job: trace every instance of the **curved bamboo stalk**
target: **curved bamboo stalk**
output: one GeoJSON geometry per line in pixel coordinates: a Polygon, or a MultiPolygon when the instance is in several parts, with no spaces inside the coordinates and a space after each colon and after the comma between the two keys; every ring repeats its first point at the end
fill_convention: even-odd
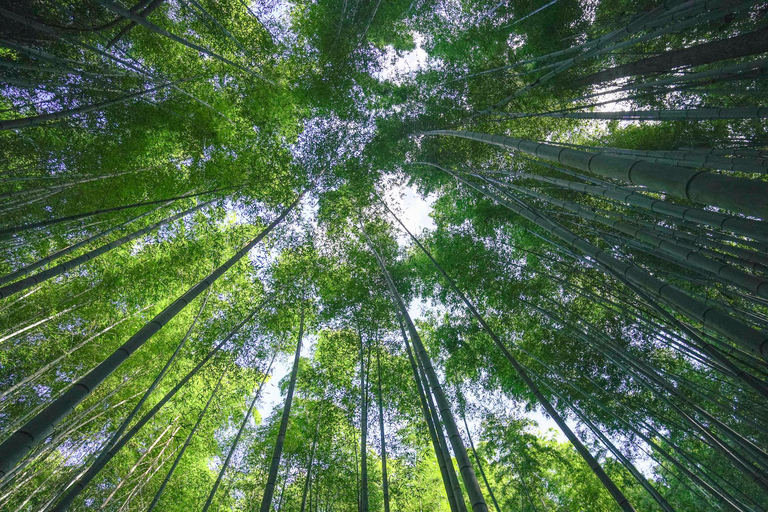
{"type": "Polygon", "coordinates": [[[575,250],[585,253],[601,264],[611,268],[632,282],[670,303],[677,310],[725,336],[738,345],[764,359],[768,359],[768,334],[759,331],[741,321],[704,304],[688,295],[681,290],[652,276],[632,265],[622,262],[580,237],[527,206],[518,205],[505,200],[497,195],[470,182],[453,171],[437,164],[422,162],[422,164],[433,166],[453,176],[466,185],[480,193],[515,212],[559,238],[575,250]]]}

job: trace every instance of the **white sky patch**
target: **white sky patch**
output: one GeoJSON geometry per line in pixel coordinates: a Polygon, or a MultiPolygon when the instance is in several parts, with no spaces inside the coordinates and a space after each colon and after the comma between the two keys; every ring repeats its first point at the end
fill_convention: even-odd
{"type": "MultiPolygon", "coordinates": [[[[436,226],[431,216],[436,196],[421,196],[414,187],[403,185],[388,189],[384,194],[384,199],[388,207],[393,210],[398,217],[413,234],[418,237],[424,229],[433,230],[436,226]]],[[[403,247],[412,243],[410,238],[397,224],[398,236],[398,243],[403,247]]],[[[389,221],[396,222],[389,216],[389,221]]]]}
{"type": "Polygon", "coordinates": [[[422,47],[424,37],[417,32],[412,33],[416,48],[408,52],[404,52],[399,55],[391,45],[387,47],[386,54],[383,58],[382,69],[373,75],[380,81],[391,81],[398,84],[402,82],[402,78],[413,74],[428,67],[428,54],[422,47]]]}

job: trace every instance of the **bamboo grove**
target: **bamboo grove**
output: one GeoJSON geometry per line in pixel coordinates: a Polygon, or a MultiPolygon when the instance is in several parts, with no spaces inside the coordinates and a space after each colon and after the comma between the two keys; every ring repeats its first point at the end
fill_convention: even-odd
{"type": "Polygon", "coordinates": [[[0,509],[9,511],[132,510],[389,511],[765,511],[768,505],[768,120],[768,6],[754,0],[390,0],[136,0],[9,0],[0,7],[0,248],[0,509]]]}

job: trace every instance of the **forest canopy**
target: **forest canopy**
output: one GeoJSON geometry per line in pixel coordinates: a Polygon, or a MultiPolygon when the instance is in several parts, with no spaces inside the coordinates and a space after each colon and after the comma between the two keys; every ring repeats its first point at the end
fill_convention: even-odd
{"type": "Polygon", "coordinates": [[[7,0],[0,5],[0,464],[0,511],[38,510],[331,512],[764,511],[768,508],[768,117],[768,4],[751,0],[7,0]]]}

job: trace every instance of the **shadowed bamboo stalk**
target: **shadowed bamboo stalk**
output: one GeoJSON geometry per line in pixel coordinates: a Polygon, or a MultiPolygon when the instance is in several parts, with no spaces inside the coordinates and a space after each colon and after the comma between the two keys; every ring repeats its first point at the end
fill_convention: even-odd
{"type": "MultiPolygon", "coordinates": [[[[628,157],[638,157],[651,162],[683,167],[723,170],[736,172],[764,174],[768,173],[768,160],[764,158],[758,158],[741,156],[729,157],[702,152],[696,153],[684,151],[645,150],[618,148],[604,148],[592,146],[558,142],[556,145],[591,151],[598,151],[628,157]]],[[[764,113],[768,116],[768,110],[764,113]]]]}
{"type": "Polygon", "coordinates": [[[409,331],[418,359],[422,364],[432,390],[441,413],[442,419],[452,445],[472,508],[474,512],[487,512],[488,509],[465,447],[462,440],[448,402],[443,392],[442,387],[422,343],[419,335],[395,286],[387,270],[381,257],[375,249],[367,233],[361,225],[362,232],[365,236],[369,246],[377,261],[387,282],[393,300],[405,321],[409,331]]]}
{"type": "Polygon", "coordinates": [[[554,78],[582,62],[605,53],[611,45],[627,35],[644,30],[648,23],[663,13],[679,7],[690,5],[683,0],[668,0],[645,14],[643,14],[622,28],[601,37],[583,53],[562,62],[559,67],[529,84],[498,102],[482,113],[486,113],[496,110],[505,105],[515,98],[527,92],[538,85],[554,78]]]}
{"type": "MultiPolygon", "coordinates": [[[[674,238],[683,240],[706,247],[710,247],[719,251],[720,257],[729,262],[745,266],[754,271],[763,272],[768,271],[768,256],[759,252],[719,242],[709,237],[701,236],[677,229],[670,228],[660,224],[646,221],[642,219],[628,216],[614,211],[599,210],[604,214],[618,217],[627,222],[631,222],[674,238]],[[730,253],[734,255],[724,254],[720,253],[730,253]]],[[[525,173],[509,174],[508,175],[555,185],[562,188],[584,192],[599,192],[605,190],[597,186],[594,190],[585,188],[585,184],[536,174],[525,173]]],[[[711,256],[715,251],[708,251],[711,256]]],[[[606,196],[601,194],[602,198],[606,196]]]]}
{"type": "Polygon", "coordinates": [[[14,434],[0,446],[0,474],[4,475],[25,455],[36,445],[43,441],[56,425],[65,417],[102,382],[150,338],[170,321],[195,298],[209,287],[230,268],[234,265],[264,238],[294,209],[306,192],[305,191],[268,226],[256,237],[226,262],[194,286],[155,317],[91,372],[75,384],[57,400],[49,405],[14,434]]]}
{"type": "Polygon", "coordinates": [[[517,151],[549,161],[636,185],[646,186],[649,190],[668,193],[673,196],[691,201],[712,205],[751,215],[768,218],[768,182],[733,177],[665,165],[646,162],[640,159],[631,160],[599,153],[569,149],[513,137],[499,136],[465,131],[438,130],[424,133],[426,135],[446,135],[473,140],[517,151]]]}
{"type": "Polygon", "coordinates": [[[548,183],[624,203],[650,211],[666,220],[672,219],[676,223],[696,231],[702,229],[698,224],[711,226],[747,236],[761,242],[746,240],[718,232],[708,231],[707,234],[717,240],[746,245],[762,251],[768,251],[768,229],[763,222],[697,208],[692,208],[657,199],[632,189],[594,178],[564,168],[522,157],[537,164],[586,181],[592,185],[541,176],[535,179],[546,179],[548,183]]]}
{"type": "Polygon", "coordinates": [[[110,0],[96,0],[98,4],[111,10],[117,14],[157,34],[172,40],[177,43],[181,44],[217,60],[241,70],[249,74],[266,81],[272,83],[259,74],[252,70],[234,62],[212,51],[178,36],[130,11],[123,8],[110,0]]]}
{"type": "Polygon", "coordinates": [[[546,397],[542,394],[539,388],[527,373],[523,367],[511,353],[467,297],[458,287],[453,279],[448,275],[431,254],[392,212],[385,203],[380,201],[422,251],[427,256],[455,294],[459,297],[505,357],[524,381],[539,402],[555,422],[600,481],[622,510],[629,512],[636,511],[626,497],[619,489],[588,450],[575,435],[546,397]]]}
{"type": "Polygon", "coordinates": [[[518,113],[505,113],[499,114],[512,118],[523,118],[538,117],[575,119],[618,120],[703,120],[730,119],[768,119],[768,108],[763,107],[743,108],[703,108],[656,110],[638,110],[603,112],[549,112],[536,114],[518,113]]]}
{"type": "MultiPolygon", "coordinates": [[[[638,31],[650,30],[662,26],[671,21],[677,22],[682,19],[690,18],[712,10],[723,4],[722,0],[712,0],[705,2],[697,2],[692,7],[689,2],[671,9],[666,14],[654,18],[646,23],[638,31]]],[[[517,61],[511,64],[487,70],[464,76],[455,81],[460,81],[517,67],[527,64],[532,64],[592,47],[600,42],[603,38],[598,38],[544,55],[529,59],[517,61]]],[[[636,44],[653,37],[657,37],[663,34],[656,34],[650,35],[646,34],[606,48],[604,53],[615,51],[619,46],[619,48],[636,44]]],[[[561,66],[568,60],[556,62],[544,67],[548,68],[561,66]]],[[[677,25],[672,29],[664,32],[667,33],[684,29],[686,25],[677,25]]],[[[692,23],[700,23],[703,17],[688,21],[692,23]]],[[[541,71],[543,67],[534,71],[541,71]]],[[[723,15],[718,13],[718,17],[723,15]]]]}
{"type": "Polygon", "coordinates": [[[768,360],[768,335],[712,307],[703,304],[676,287],[660,280],[632,265],[621,261],[542,215],[525,206],[512,203],[485,189],[467,180],[455,172],[437,164],[422,162],[422,164],[435,167],[447,173],[478,192],[517,213],[562,240],[569,246],[589,256],[601,264],[611,268],[629,280],[669,303],[677,311],[693,318],[704,325],[724,335],[733,342],[759,357],[768,360]]]}
{"type": "Polygon", "coordinates": [[[282,452],[285,437],[298,373],[302,340],[304,330],[305,312],[302,306],[297,345],[287,393],[283,408],[281,421],[269,469],[267,482],[265,488],[260,508],[260,512],[269,512],[272,507],[272,503],[282,452]]]}
{"type": "Polygon", "coordinates": [[[644,74],[665,72],[683,66],[698,66],[729,59],[739,58],[763,53],[768,51],[768,27],[763,27],[754,31],[737,35],[729,38],[706,42],[683,49],[666,51],[661,54],[600,71],[578,79],[572,84],[576,87],[587,85],[594,85],[619,78],[644,74]]]}
{"type": "Polygon", "coordinates": [[[111,446],[106,455],[97,459],[75,482],[66,487],[72,489],[57,503],[51,512],[64,512],[69,508],[74,500],[88,484],[108,463],[143,427],[169,401],[215,356],[220,353],[222,348],[235,336],[246,323],[252,319],[261,308],[263,304],[254,310],[231,331],[193,368],[165,395],[146,413],[145,413],[127,433],[111,446]]]}

